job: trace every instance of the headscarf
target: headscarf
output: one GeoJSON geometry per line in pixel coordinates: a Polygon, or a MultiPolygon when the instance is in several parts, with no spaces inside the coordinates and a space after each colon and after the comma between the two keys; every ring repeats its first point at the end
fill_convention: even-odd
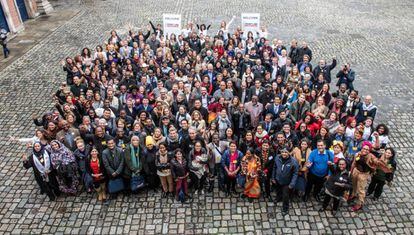
{"type": "Polygon", "coordinates": [[[365,148],[363,147],[368,146],[369,147],[369,151],[373,150],[372,149],[372,145],[371,142],[367,141],[365,141],[362,143],[362,147],[360,148],[365,148]]]}
{"type": "Polygon", "coordinates": [[[56,150],[52,148],[50,148],[51,153],[51,157],[52,163],[55,168],[62,164],[65,165],[76,163],[76,159],[72,152],[58,140],[54,140],[50,142],[52,143],[50,144],[57,143],[59,146],[60,147],[56,150]]]}
{"type": "Polygon", "coordinates": [[[44,146],[39,142],[41,141],[36,141],[33,145],[33,155],[32,155],[35,166],[47,182],[48,181],[48,177],[47,175],[50,171],[50,157],[47,151],[45,151],[44,146]],[[41,150],[40,151],[36,151],[34,147],[35,144],[39,144],[41,146],[41,150]],[[42,156],[43,154],[43,164],[40,162],[39,157],[42,156]]]}

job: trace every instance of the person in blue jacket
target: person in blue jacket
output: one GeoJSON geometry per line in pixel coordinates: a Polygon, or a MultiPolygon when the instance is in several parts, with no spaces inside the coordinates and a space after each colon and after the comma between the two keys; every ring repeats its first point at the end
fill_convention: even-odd
{"type": "Polygon", "coordinates": [[[230,188],[232,192],[231,193],[236,194],[235,185],[236,187],[236,180],[238,173],[240,170],[240,166],[241,160],[243,156],[243,153],[238,150],[237,149],[237,145],[235,141],[234,141],[229,144],[229,149],[224,152],[221,161],[222,170],[224,174],[224,179],[226,186],[226,196],[230,196],[230,188]]]}
{"type": "Polygon", "coordinates": [[[329,173],[329,169],[328,167],[329,163],[334,163],[334,154],[330,150],[326,150],[326,146],[324,140],[317,140],[317,149],[314,149],[310,154],[306,166],[309,170],[307,181],[306,191],[305,192],[304,201],[307,201],[310,193],[314,187],[313,194],[314,197],[318,202],[321,201],[319,194],[329,173]]]}
{"type": "Polygon", "coordinates": [[[272,184],[276,186],[277,194],[277,202],[283,201],[282,212],[282,216],[288,214],[290,195],[291,190],[295,187],[298,175],[299,165],[294,157],[291,156],[287,148],[283,148],[279,151],[282,153],[276,157],[273,170],[272,177],[272,184]]]}

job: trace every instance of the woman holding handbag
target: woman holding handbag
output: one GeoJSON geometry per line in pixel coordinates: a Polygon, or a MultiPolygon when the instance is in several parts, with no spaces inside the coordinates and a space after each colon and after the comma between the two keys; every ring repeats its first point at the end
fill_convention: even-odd
{"type": "Polygon", "coordinates": [[[125,161],[124,176],[130,179],[130,183],[129,185],[131,192],[135,192],[141,188],[145,186],[144,178],[141,172],[143,168],[142,149],[140,145],[140,141],[138,136],[132,136],[130,144],[128,144],[125,150],[125,161]]]}
{"type": "Polygon", "coordinates": [[[88,174],[92,177],[95,190],[97,192],[98,196],[97,200],[100,201],[106,201],[107,197],[106,192],[106,181],[104,165],[103,165],[102,161],[99,156],[99,152],[97,148],[93,147],[90,152],[89,158],[87,158],[86,170],[88,174]]]}
{"type": "Polygon", "coordinates": [[[125,185],[121,174],[122,174],[124,168],[125,162],[125,158],[124,153],[121,148],[115,146],[115,142],[113,138],[107,140],[107,148],[103,151],[102,156],[102,160],[105,170],[109,177],[108,186],[108,191],[112,198],[116,198],[117,194],[125,189],[125,185]]]}

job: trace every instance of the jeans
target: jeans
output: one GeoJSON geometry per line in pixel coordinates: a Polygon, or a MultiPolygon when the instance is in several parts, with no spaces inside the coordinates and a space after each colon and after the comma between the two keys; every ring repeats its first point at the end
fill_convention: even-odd
{"type": "Polygon", "coordinates": [[[176,190],[175,188],[176,194],[176,198],[178,198],[179,193],[182,187],[183,189],[183,191],[186,196],[188,193],[188,186],[187,177],[182,179],[177,179],[176,184],[176,190]]]}
{"type": "Polygon", "coordinates": [[[8,49],[6,44],[2,45],[3,47],[3,53],[4,57],[7,57],[10,52],[9,49],[8,49]]]}

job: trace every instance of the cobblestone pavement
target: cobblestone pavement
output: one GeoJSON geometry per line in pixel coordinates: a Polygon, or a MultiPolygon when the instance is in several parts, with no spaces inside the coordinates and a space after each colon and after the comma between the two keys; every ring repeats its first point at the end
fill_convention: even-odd
{"type": "MultiPolygon", "coordinates": [[[[80,8],[82,12],[52,33],[18,60],[3,70],[0,76],[0,233],[132,233],[257,233],[330,234],[414,234],[414,161],[411,155],[414,149],[412,128],[414,112],[413,105],[413,37],[414,19],[413,2],[409,0],[383,0],[343,1],[338,0],[278,1],[269,0],[251,1],[212,0],[208,1],[176,0],[146,1],[112,0],[89,2],[80,8]],[[135,196],[119,198],[107,208],[98,204],[94,196],[83,194],[77,197],[61,197],[55,202],[49,202],[44,195],[40,195],[31,171],[22,168],[21,157],[25,147],[10,143],[8,136],[26,137],[32,135],[34,129],[30,116],[35,113],[40,115],[52,107],[51,94],[65,78],[58,62],[67,55],[78,53],[83,46],[94,47],[108,38],[110,28],[126,33],[125,25],[129,22],[143,28],[148,18],[160,23],[162,15],[154,12],[181,13],[185,21],[196,18],[198,22],[212,23],[216,27],[221,19],[229,20],[232,15],[239,16],[242,11],[260,13],[272,36],[287,40],[293,37],[307,40],[315,53],[314,58],[330,58],[335,55],[341,63],[349,60],[357,72],[356,86],[365,94],[374,93],[374,102],[380,106],[379,118],[392,129],[391,144],[397,148],[399,166],[394,185],[385,189],[385,195],[376,203],[369,199],[363,212],[355,214],[346,207],[341,208],[341,215],[335,218],[328,213],[319,213],[317,202],[294,203],[289,216],[282,218],[280,205],[264,201],[249,203],[236,198],[228,199],[223,196],[203,196],[195,199],[193,203],[184,205],[160,199],[160,195],[146,192],[135,196]]],[[[234,25],[240,24],[239,18],[234,25]]]]}

